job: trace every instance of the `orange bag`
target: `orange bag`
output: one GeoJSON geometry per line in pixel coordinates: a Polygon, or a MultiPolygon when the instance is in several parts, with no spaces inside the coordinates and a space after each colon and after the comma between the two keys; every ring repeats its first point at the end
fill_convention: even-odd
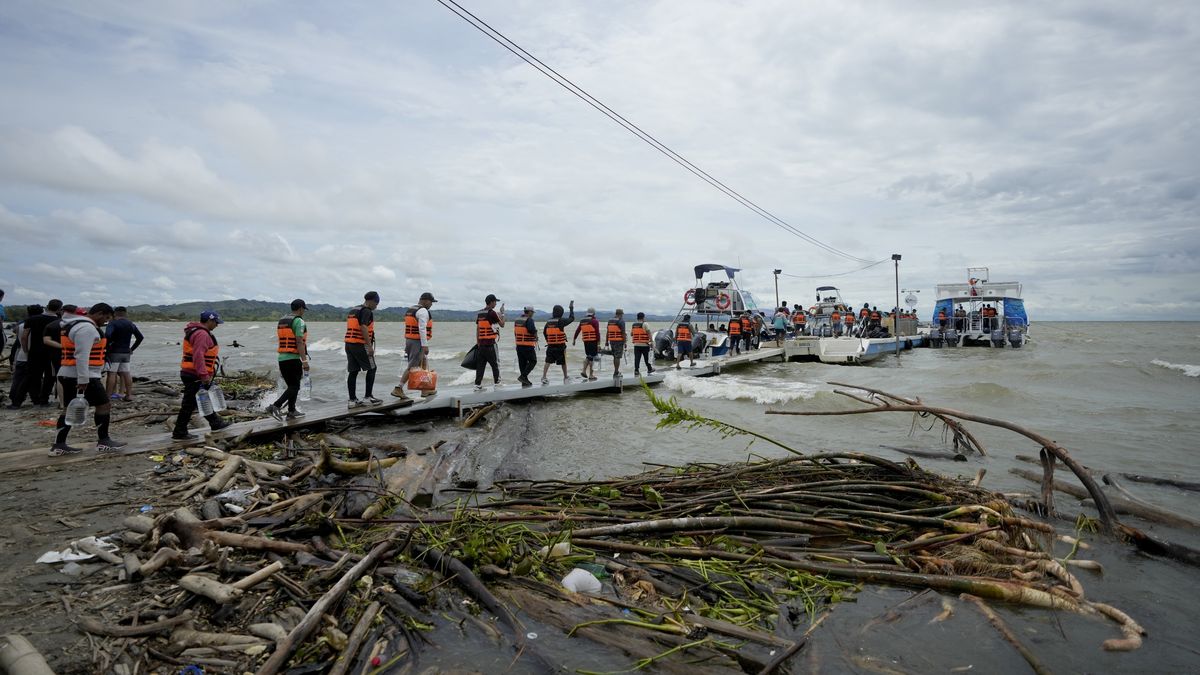
{"type": "Polygon", "coordinates": [[[437,387],[437,373],[430,370],[415,369],[409,372],[407,385],[408,389],[420,391],[435,391],[437,387]]]}

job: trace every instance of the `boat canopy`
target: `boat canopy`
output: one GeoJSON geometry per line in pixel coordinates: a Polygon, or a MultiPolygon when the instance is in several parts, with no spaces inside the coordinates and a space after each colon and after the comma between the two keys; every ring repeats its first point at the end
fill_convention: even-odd
{"type": "Polygon", "coordinates": [[[840,289],[835,288],[837,287],[832,286],[820,286],[815,290],[818,292],[832,290],[836,291],[840,289]]]}
{"type": "Polygon", "coordinates": [[[1003,298],[1022,298],[1022,285],[1018,282],[994,282],[978,281],[974,284],[968,283],[937,284],[935,291],[938,301],[949,298],[959,302],[973,300],[987,300],[994,301],[1003,298]]]}
{"type": "Polygon", "coordinates": [[[695,277],[698,280],[702,278],[704,273],[720,270],[724,270],[730,280],[734,278],[735,272],[740,271],[740,268],[732,268],[724,265],[716,264],[701,264],[694,267],[695,277]]]}

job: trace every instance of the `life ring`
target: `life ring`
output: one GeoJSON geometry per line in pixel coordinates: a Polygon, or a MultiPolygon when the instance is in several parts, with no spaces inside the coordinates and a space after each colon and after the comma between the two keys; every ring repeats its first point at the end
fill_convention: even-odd
{"type": "Polygon", "coordinates": [[[720,293],[717,298],[715,303],[718,310],[724,310],[729,308],[731,304],[731,296],[726,293],[720,293]]]}
{"type": "Polygon", "coordinates": [[[695,296],[695,289],[688,289],[685,293],[683,298],[686,305],[694,305],[695,303],[694,294],[695,296]]]}

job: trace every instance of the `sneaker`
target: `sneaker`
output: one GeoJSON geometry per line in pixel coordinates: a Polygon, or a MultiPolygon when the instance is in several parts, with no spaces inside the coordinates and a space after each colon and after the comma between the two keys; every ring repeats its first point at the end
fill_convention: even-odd
{"type": "Polygon", "coordinates": [[[301,419],[307,415],[302,411],[297,410],[295,411],[291,411],[286,414],[286,419],[301,419]]]}
{"type": "Polygon", "coordinates": [[[81,449],[70,446],[65,443],[54,443],[48,453],[49,456],[62,456],[64,455],[80,453],[81,449]]]}
{"type": "Polygon", "coordinates": [[[655,369],[648,367],[647,374],[653,374],[655,371],[655,369]]]}
{"type": "Polygon", "coordinates": [[[484,390],[484,386],[481,384],[476,384],[478,385],[474,385],[474,391],[479,392],[484,390]]]}
{"type": "Polygon", "coordinates": [[[214,423],[210,423],[210,431],[218,431],[227,427],[230,426],[230,423],[222,419],[218,419],[218,421],[214,423]]]}
{"type": "Polygon", "coordinates": [[[108,437],[109,438],[100,439],[97,444],[96,449],[98,453],[108,453],[117,451],[126,446],[127,443],[118,441],[108,437]]]}
{"type": "Polygon", "coordinates": [[[544,386],[549,384],[549,382],[548,378],[544,377],[541,380],[541,384],[544,386]]]}
{"type": "Polygon", "coordinates": [[[373,406],[382,404],[384,402],[380,399],[376,398],[373,396],[369,396],[363,401],[364,405],[369,405],[373,406]]]}
{"type": "Polygon", "coordinates": [[[586,379],[589,381],[596,381],[598,378],[596,376],[592,376],[586,379]]]}
{"type": "Polygon", "coordinates": [[[352,399],[348,401],[348,408],[351,409],[362,407],[366,405],[366,401],[361,401],[357,399],[352,399]]]}
{"type": "Polygon", "coordinates": [[[640,370],[635,370],[634,373],[635,377],[640,377],[641,375],[641,374],[640,370]]]}
{"type": "Polygon", "coordinates": [[[193,441],[200,440],[200,437],[198,435],[186,432],[181,433],[173,432],[171,436],[172,440],[183,441],[193,441]]]}
{"type": "Polygon", "coordinates": [[[408,397],[401,385],[397,385],[391,392],[391,396],[403,399],[408,397]]]}
{"type": "Polygon", "coordinates": [[[281,409],[277,406],[273,404],[267,405],[266,411],[276,420],[282,422],[284,419],[281,409]]]}
{"type": "Polygon", "coordinates": [[[681,367],[678,363],[675,367],[676,370],[681,370],[681,367]]]}
{"type": "Polygon", "coordinates": [[[523,379],[525,380],[521,381],[521,385],[523,388],[528,387],[532,387],[533,383],[529,380],[527,379],[523,379]]]}

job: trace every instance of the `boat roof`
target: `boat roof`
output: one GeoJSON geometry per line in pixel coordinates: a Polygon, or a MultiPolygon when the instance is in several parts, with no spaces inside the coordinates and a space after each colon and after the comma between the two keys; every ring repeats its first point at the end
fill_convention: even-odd
{"type": "Polygon", "coordinates": [[[696,265],[694,269],[696,279],[701,279],[704,273],[719,270],[724,270],[731,281],[734,278],[735,272],[741,271],[740,268],[734,268],[719,264],[713,264],[704,264],[696,265]]]}
{"type": "Polygon", "coordinates": [[[820,286],[816,288],[816,291],[820,292],[821,291],[833,290],[835,291],[839,290],[837,287],[833,286],[820,286]]]}
{"type": "Polygon", "coordinates": [[[952,299],[956,301],[985,300],[1007,298],[1022,298],[1022,284],[1014,281],[1002,282],[979,281],[973,285],[969,283],[957,283],[937,284],[935,291],[937,299],[952,299]]]}

